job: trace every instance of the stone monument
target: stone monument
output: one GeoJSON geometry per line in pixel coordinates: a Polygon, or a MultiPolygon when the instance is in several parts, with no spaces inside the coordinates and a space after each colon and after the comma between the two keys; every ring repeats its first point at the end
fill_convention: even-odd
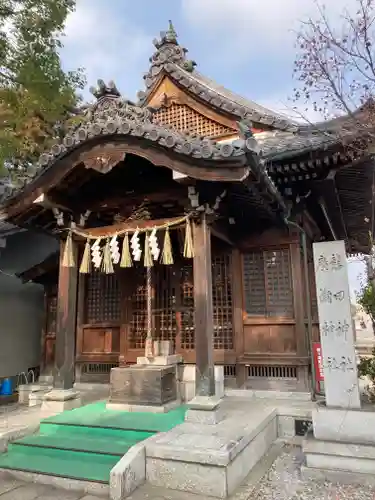
{"type": "Polygon", "coordinates": [[[354,339],[353,323],[351,313],[349,286],[345,245],[343,241],[313,243],[315,277],[323,361],[325,393],[326,399],[313,410],[312,417],[313,431],[304,441],[303,449],[307,463],[303,470],[304,476],[346,482],[375,482],[375,435],[373,431],[375,424],[375,406],[361,407],[354,339]]]}

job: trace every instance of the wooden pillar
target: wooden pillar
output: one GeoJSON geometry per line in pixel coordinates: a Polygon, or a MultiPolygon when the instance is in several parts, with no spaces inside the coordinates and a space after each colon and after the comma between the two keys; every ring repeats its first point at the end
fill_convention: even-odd
{"type": "Polygon", "coordinates": [[[211,248],[211,239],[210,228],[208,224],[206,215],[204,214],[199,222],[194,223],[193,229],[194,243],[194,257],[193,261],[194,281],[195,321],[195,339],[196,361],[196,396],[215,396],[215,391],[213,333],[213,313],[212,290],[212,271],[211,248]]]}
{"type": "Polygon", "coordinates": [[[75,345],[77,314],[78,269],[78,244],[73,239],[73,254],[76,267],[66,267],[62,266],[65,242],[61,242],[60,249],[60,257],[58,287],[57,314],[55,363],[54,384],[54,388],[59,389],[69,389],[73,388],[74,381],[75,359],[75,345]]]}
{"type": "MultiPolygon", "coordinates": [[[[292,278],[293,286],[294,313],[296,324],[296,337],[297,355],[298,357],[308,359],[307,331],[305,321],[304,295],[303,286],[304,281],[303,270],[303,262],[302,262],[300,245],[294,242],[291,246],[292,278]]],[[[302,391],[309,391],[308,370],[308,361],[298,367],[298,389],[302,391]]]]}

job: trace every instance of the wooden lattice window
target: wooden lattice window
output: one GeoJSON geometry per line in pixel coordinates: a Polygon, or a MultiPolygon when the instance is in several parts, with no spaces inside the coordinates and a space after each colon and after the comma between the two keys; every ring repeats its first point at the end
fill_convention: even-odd
{"type": "Polygon", "coordinates": [[[214,349],[229,350],[233,349],[233,345],[232,300],[232,284],[230,264],[230,256],[224,253],[213,255],[212,268],[212,276],[213,310],[214,332],[214,349]]]}
{"type": "Polygon", "coordinates": [[[249,316],[284,317],[293,317],[293,299],[290,254],[288,249],[279,249],[274,251],[254,252],[244,254],[243,258],[244,266],[244,279],[245,311],[249,316]]]}
{"type": "Polygon", "coordinates": [[[50,335],[52,334],[56,334],[57,311],[57,296],[55,295],[49,295],[47,298],[47,314],[46,329],[46,333],[50,335]]]}
{"type": "Polygon", "coordinates": [[[95,271],[87,275],[86,288],[86,324],[93,324],[113,322],[119,323],[120,319],[120,306],[121,302],[119,284],[116,274],[107,274],[95,271]]]}
{"type": "Polygon", "coordinates": [[[209,138],[232,134],[236,132],[236,131],[204,116],[188,106],[174,103],[167,107],[163,107],[156,111],[154,118],[156,122],[182,132],[196,133],[201,136],[209,138]]]}

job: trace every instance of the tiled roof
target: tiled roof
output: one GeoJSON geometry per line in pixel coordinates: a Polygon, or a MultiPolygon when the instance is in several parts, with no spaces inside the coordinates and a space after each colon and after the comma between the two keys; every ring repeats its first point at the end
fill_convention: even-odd
{"type": "Polygon", "coordinates": [[[256,134],[256,139],[260,147],[263,156],[269,161],[278,161],[296,156],[311,151],[324,150],[339,143],[341,139],[336,135],[331,134],[315,133],[306,134],[282,132],[267,132],[256,134]]]}

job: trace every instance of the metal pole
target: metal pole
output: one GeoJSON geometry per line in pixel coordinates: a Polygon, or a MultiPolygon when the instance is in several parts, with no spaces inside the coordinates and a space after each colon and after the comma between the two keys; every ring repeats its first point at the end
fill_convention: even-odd
{"type": "Polygon", "coordinates": [[[152,326],[152,271],[151,267],[147,267],[146,282],[147,309],[147,334],[145,344],[145,356],[148,358],[153,357],[153,349],[152,326]]]}

